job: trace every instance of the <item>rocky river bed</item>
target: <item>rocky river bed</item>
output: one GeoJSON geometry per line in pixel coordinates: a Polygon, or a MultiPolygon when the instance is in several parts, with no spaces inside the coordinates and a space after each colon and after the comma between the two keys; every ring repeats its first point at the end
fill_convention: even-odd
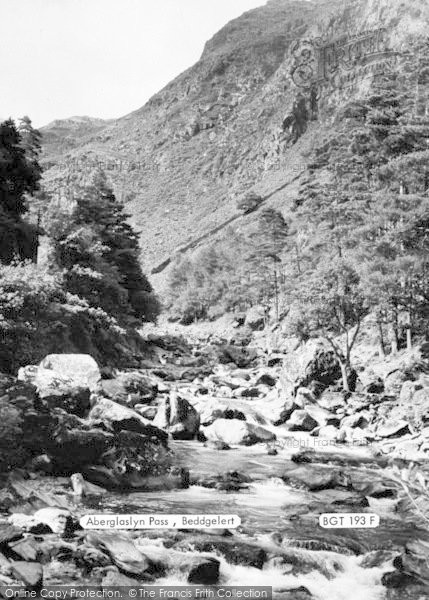
{"type": "Polygon", "coordinates": [[[261,353],[256,346],[223,343],[192,345],[183,340],[153,338],[151,357],[137,369],[121,372],[99,368],[91,358],[83,355],[52,355],[37,366],[22,368],[17,379],[3,376],[0,405],[3,434],[0,455],[4,473],[0,501],[0,585],[22,584],[34,590],[43,585],[86,584],[100,586],[147,584],[272,585],[275,597],[293,600],[428,599],[429,530],[424,492],[427,488],[429,436],[425,346],[392,358],[390,362],[372,360],[355,375],[354,391],[345,394],[338,385],[339,371],[328,350],[316,343],[296,352],[261,353]],[[80,528],[78,519],[88,513],[238,514],[242,522],[238,529],[190,530],[88,531],[80,528]],[[381,525],[375,529],[322,529],[318,523],[320,513],[377,513],[381,525]]]}

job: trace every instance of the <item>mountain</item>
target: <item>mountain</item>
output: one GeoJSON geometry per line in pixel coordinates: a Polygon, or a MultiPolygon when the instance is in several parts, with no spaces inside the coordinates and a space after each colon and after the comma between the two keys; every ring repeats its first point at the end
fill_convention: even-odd
{"type": "Polygon", "coordinates": [[[331,124],[341,103],[360,94],[369,86],[376,70],[390,64],[405,46],[410,36],[424,35],[429,22],[429,7],[424,0],[413,0],[412,5],[400,0],[332,0],[308,1],[270,0],[266,5],[248,12],[229,23],[207,42],[200,60],[154,96],[141,108],[122,118],[108,122],[84,117],[55,122],[44,128],[45,183],[59,195],[67,194],[67,181],[84,177],[85,171],[97,163],[105,169],[118,195],[125,201],[133,223],[141,233],[142,260],[146,269],[160,272],[177,250],[190,249],[223,232],[225,223],[245,224],[254,217],[237,211],[236,202],[247,192],[255,190],[267,204],[287,211],[296,192],[299,179],[305,173],[307,157],[314,143],[331,124]],[[306,86],[305,79],[309,72],[315,83],[312,87],[306,86]]]}
{"type": "Polygon", "coordinates": [[[41,128],[43,135],[43,147],[45,158],[44,163],[46,169],[61,162],[67,153],[74,149],[80,147],[82,139],[93,136],[108,125],[110,121],[84,116],[76,116],[65,119],[58,119],[41,128]]]}

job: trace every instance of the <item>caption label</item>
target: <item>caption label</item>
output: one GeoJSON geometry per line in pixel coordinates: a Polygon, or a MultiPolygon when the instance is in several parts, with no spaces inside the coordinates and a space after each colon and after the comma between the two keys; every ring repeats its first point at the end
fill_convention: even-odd
{"type": "Polygon", "coordinates": [[[107,515],[105,514],[94,514],[92,515],[86,515],[80,519],[80,525],[85,529],[103,530],[108,529],[139,530],[137,529],[204,529],[237,528],[241,523],[241,519],[236,515],[177,515],[155,514],[137,514],[133,515],[129,514],[124,515],[118,514],[107,515]]]}

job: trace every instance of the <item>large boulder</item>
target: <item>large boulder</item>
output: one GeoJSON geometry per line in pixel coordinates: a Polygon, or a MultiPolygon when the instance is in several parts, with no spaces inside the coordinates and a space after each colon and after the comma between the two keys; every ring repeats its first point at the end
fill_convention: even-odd
{"type": "Polygon", "coordinates": [[[230,420],[222,419],[217,419],[213,424],[203,429],[204,436],[210,441],[220,441],[230,445],[243,445],[247,446],[259,443],[272,441],[276,439],[276,435],[272,432],[262,427],[243,421],[235,419],[230,420]]]}
{"type": "Polygon", "coordinates": [[[156,396],[158,390],[158,386],[155,379],[141,373],[135,371],[133,372],[124,372],[120,373],[115,377],[111,379],[103,379],[99,384],[100,394],[105,397],[125,406],[133,407],[137,404],[143,404],[152,401],[156,396]]]}
{"type": "Polygon", "coordinates": [[[52,431],[55,425],[55,420],[46,405],[39,400],[35,386],[21,381],[17,381],[10,377],[0,375],[0,472],[23,466],[29,459],[44,453],[46,446],[50,439],[52,431]]]}
{"type": "Polygon", "coordinates": [[[426,375],[421,375],[419,379],[415,381],[405,381],[402,386],[399,398],[399,406],[403,410],[403,414],[407,417],[414,426],[418,428],[425,427],[429,422],[429,377],[426,375]]]}
{"type": "Polygon", "coordinates": [[[301,408],[293,399],[290,399],[285,402],[279,414],[275,415],[274,425],[278,426],[283,424],[287,422],[291,417],[293,413],[301,408]]]}
{"type": "Polygon", "coordinates": [[[38,365],[31,365],[18,369],[18,380],[34,385],[40,398],[51,408],[61,408],[80,417],[86,416],[90,407],[90,392],[96,390],[100,377],[100,372],[97,364],[91,356],[80,354],[57,354],[48,356],[38,365]]]}
{"type": "Polygon", "coordinates": [[[52,354],[45,357],[41,362],[39,366],[44,369],[49,369],[61,377],[69,377],[77,386],[87,387],[91,390],[96,389],[97,385],[101,378],[99,367],[94,359],[90,355],[82,354],[52,354]]]}
{"type": "Polygon", "coordinates": [[[305,410],[295,410],[292,414],[287,424],[289,431],[311,431],[318,426],[318,422],[305,410]]]}
{"type": "Polygon", "coordinates": [[[46,369],[40,366],[34,365],[30,365],[25,367],[20,368],[18,372],[18,380],[34,385],[40,398],[51,408],[61,408],[73,414],[83,417],[88,413],[90,406],[90,390],[88,386],[82,385],[68,375],[62,375],[51,369],[46,369]]]}
{"type": "Polygon", "coordinates": [[[251,366],[255,362],[258,357],[258,353],[256,349],[247,347],[242,347],[224,344],[218,347],[219,360],[222,364],[233,363],[240,368],[245,368],[251,366]]]}
{"type": "Polygon", "coordinates": [[[393,438],[400,437],[409,433],[410,433],[409,425],[407,421],[402,420],[396,421],[391,422],[389,421],[385,423],[377,428],[376,432],[379,437],[386,438],[393,438]]]}
{"type": "Polygon", "coordinates": [[[152,566],[149,560],[136,546],[130,536],[122,532],[106,532],[89,532],[86,537],[87,542],[109,555],[114,564],[124,573],[143,577],[148,574],[152,566]]]}
{"type": "Polygon", "coordinates": [[[167,438],[166,434],[134,410],[107,399],[102,398],[98,400],[89,413],[89,420],[93,422],[96,426],[101,422],[106,427],[112,431],[117,432],[122,430],[135,432],[147,435],[154,435],[164,442],[167,438]]]}
{"type": "Polygon", "coordinates": [[[331,351],[321,339],[312,340],[288,353],[283,362],[284,370],[291,378],[292,374],[295,381],[295,387],[311,387],[318,386],[323,388],[336,383],[341,379],[341,371],[340,366],[332,350],[331,351]]]}
{"type": "Polygon", "coordinates": [[[198,432],[200,424],[200,416],[193,406],[185,399],[181,397],[176,393],[172,392],[169,397],[162,400],[157,413],[153,421],[153,425],[167,431],[172,435],[173,439],[193,439],[198,432]]]}
{"type": "Polygon", "coordinates": [[[209,400],[199,405],[200,415],[200,421],[203,426],[208,426],[218,419],[236,419],[245,421],[246,417],[243,412],[233,407],[216,400],[209,400]]]}
{"type": "Polygon", "coordinates": [[[266,318],[266,316],[264,308],[260,306],[255,306],[250,308],[246,315],[245,321],[245,325],[253,331],[260,331],[264,329],[266,318]]]}
{"type": "Polygon", "coordinates": [[[335,412],[338,409],[345,408],[346,404],[343,392],[333,392],[326,390],[322,395],[317,401],[320,406],[326,410],[335,412]]]}
{"type": "Polygon", "coordinates": [[[88,469],[98,467],[97,479],[86,476],[90,482],[113,487],[132,488],[136,478],[166,471],[170,462],[167,447],[167,434],[150,424],[134,411],[116,404],[108,400],[93,410],[93,418],[81,418],[62,409],[49,407],[46,401],[41,399],[33,385],[0,376],[0,472],[32,464],[33,460],[44,456],[53,474],[68,475],[77,472],[87,473],[88,469]]]}

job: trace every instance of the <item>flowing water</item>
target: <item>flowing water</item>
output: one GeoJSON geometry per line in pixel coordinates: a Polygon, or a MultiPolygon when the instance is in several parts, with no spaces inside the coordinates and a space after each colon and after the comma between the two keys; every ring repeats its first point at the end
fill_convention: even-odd
{"type": "MultiPolygon", "coordinates": [[[[221,583],[227,585],[269,585],[281,596],[281,590],[305,586],[316,600],[377,600],[389,597],[380,580],[384,572],[393,570],[392,559],[405,542],[417,538],[428,539],[427,533],[412,524],[408,524],[394,511],[395,501],[391,499],[371,499],[369,508],[364,509],[344,507],[333,509],[332,500],[346,492],[330,490],[330,503],[325,492],[310,492],[284,483],[280,477],[297,469],[311,469],[311,477],[334,468],[330,464],[298,465],[290,461],[290,453],[282,451],[276,456],[268,456],[266,448],[261,445],[250,448],[238,448],[225,451],[210,449],[197,442],[173,442],[174,463],[188,467],[194,477],[209,476],[235,471],[245,474],[251,479],[246,488],[236,492],[222,491],[192,485],[189,489],[124,495],[111,495],[102,502],[105,512],[138,513],[238,514],[243,522],[236,534],[243,542],[253,543],[275,554],[287,551],[295,565],[292,571],[281,566],[265,566],[262,570],[252,567],[229,564],[222,555],[212,554],[221,560],[221,583]],[[339,530],[324,530],[318,524],[319,513],[336,511],[347,512],[375,512],[382,518],[378,529],[339,530]]],[[[347,472],[352,474],[355,481],[380,481],[384,475],[377,465],[359,466],[346,466],[347,472]]],[[[170,585],[185,584],[184,575],[179,572],[170,572],[168,577],[158,580],[159,584],[170,585]]],[[[163,532],[160,532],[159,539],[141,540],[143,551],[145,544],[162,544],[163,532]]]]}

